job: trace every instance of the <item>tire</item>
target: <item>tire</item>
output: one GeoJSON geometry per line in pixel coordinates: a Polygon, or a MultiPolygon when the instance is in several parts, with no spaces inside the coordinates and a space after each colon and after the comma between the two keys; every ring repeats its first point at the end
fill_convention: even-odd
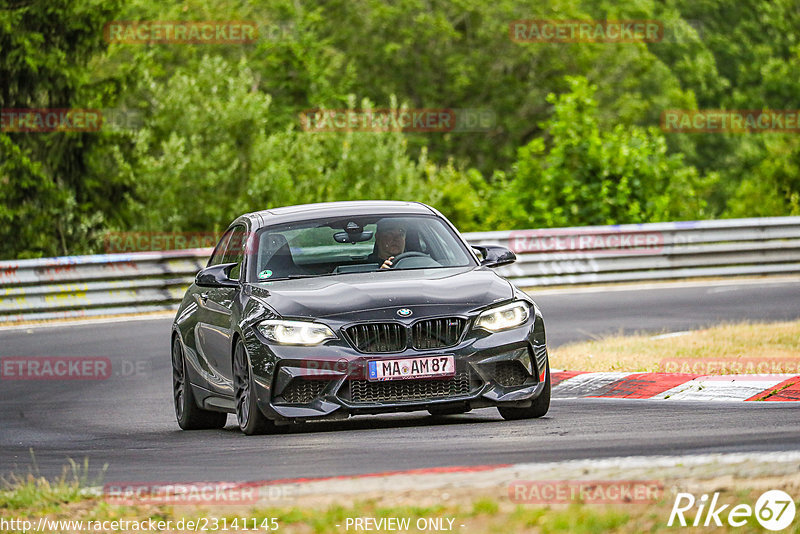
{"type": "Polygon", "coordinates": [[[233,366],[237,421],[240,429],[245,435],[254,435],[267,433],[275,431],[275,424],[270,420],[266,418],[257,405],[249,359],[243,342],[239,340],[235,348],[233,366]]]}
{"type": "Polygon", "coordinates": [[[194,397],[186,370],[186,363],[183,349],[180,341],[176,335],[172,342],[173,394],[174,405],[177,422],[181,429],[186,430],[219,429],[224,428],[227,421],[227,413],[205,410],[199,407],[194,397]]]}
{"type": "Polygon", "coordinates": [[[499,414],[506,420],[515,420],[537,418],[544,416],[549,411],[551,392],[551,387],[549,359],[546,365],[546,377],[544,389],[540,395],[532,403],[530,407],[523,408],[511,407],[498,407],[499,414]]]}

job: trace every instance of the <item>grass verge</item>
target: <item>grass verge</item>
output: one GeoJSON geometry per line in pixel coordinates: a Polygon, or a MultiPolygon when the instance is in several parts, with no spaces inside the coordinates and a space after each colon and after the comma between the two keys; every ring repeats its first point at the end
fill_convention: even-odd
{"type": "Polygon", "coordinates": [[[567,345],[551,350],[551,365],[555,368],[567,370],[601,371],[662,372],[699,372],[704,374],[759,373],[787,373],[800,374],[800,321],[770,323],[748,323],[726,324],[675,335],[656,335],[652,334],[627,336],[618,335],[567,345]]]}
{"type": "Polygon", "coordinates": [[[18,512],[23,511],[41,513],[50,513],[57,512],[65,505],[77,503],[86,500],[86,488],[100,483],[107,466],[104,466],[96,478],[90,478],[89,461],[87,457],[82,464],[68,458],[68,465],[64,466],[61,476],[51,480],[40,475],[35,456],[30,450],[32,465],[27,474],[23,476],[13,473],[4,477],[0,477],[0,511],[18,512]]]}
{"type": "MultiPolygon", "coordinates": [[[[0,507],[0,520],[27,520],[36,525],[42,516],[49,521],[41,532],[173,532],[194,530],[189,521],[202,525],[197,531],[214,532],[286,532],[308,534],[319,534],[377,530],[355,528],[353,521],[358,518],[406,520],[410,528],[392,530],[385,527],[380,531],[419,532],[439,531],[501,534],[510,533],[607,533],[674,532],[676,528],[666,526],[676,497],[668,492],[656,503],[598,504],[575,502],[567,504],[520,504],[511,501],[507,495],[475,495],[432,506],[388,506],[375,500],[343,500],[342,504],[323,506],[281,506],[219,507],[215,509],[193,506],[146,505],[140,506],[115,506],[79,490],[81,485],[72,481],[70,490],[58,485],[61,490],[42,492],[41,484],[21,479],[18,486],[3,491],[3,503],[0,507]],[[143,522],[150,520],[169,522],[170,528],[151,530],[143,522]],[[127,522],[116,528],[91,527],[88,522],[127,522]],[[29,500],[32,495],[47,496],[49,506],[29,500]],[[61,497],[55,507],[52,500],[58,493],[61,497]],[[73,521],[56,526],[55,521],[73,521]],[[134,527],[133,521],[143,525],[134,527]]],[[[763,490],[742,489],[747,482],[740,481],[739,489],[713,487],[721,503],[756,503],[763,490]]],[[[724,528],[704,528],[703,532],[765,532],[751,516],[745,526],[733,529],[726,524],[727,512],[719,515],[724,528]]],[[[769,484],[770,489],[783,489],[797,493],[797,484],[769,484]]],[[[783,532],[800,532],[800,521],[783,532]]],[[[697,513],[696,509],[685,514],[690,525],[697,513]]],[[[22,532],[12,527],[4,532],[22,532]]]]}

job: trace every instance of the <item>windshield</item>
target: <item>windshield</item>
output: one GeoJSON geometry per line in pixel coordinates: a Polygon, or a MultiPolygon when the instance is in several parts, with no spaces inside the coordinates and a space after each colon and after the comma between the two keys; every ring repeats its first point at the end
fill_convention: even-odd
{"type": "Polygon", "coordinates": [[[392,270],[476,266],[475,259],[451,228],[440,219],[430,216],[398,216],[386,217],[375,215],[343,218],[310,220],[264,228],[257,232],[253,245],[254,249],[247,279],[258,282],[280,279],[379,271],[386,269],[385,261],[390,258],[392,270]]]}

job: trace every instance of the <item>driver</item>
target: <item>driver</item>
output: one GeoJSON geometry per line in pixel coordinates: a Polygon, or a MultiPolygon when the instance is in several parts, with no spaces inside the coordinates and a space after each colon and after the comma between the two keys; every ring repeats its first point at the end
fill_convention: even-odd
{"type": "Polygon", "coordinates": [[[405,251],[406,241],[406,229],[401,221],[397,219],[383,219],[378,222],[376,234],[375,248],[372,254],[367,258],[372,262],[381,264],[380,269],[387,269],[392,268],[394,258],[405,251]]]}

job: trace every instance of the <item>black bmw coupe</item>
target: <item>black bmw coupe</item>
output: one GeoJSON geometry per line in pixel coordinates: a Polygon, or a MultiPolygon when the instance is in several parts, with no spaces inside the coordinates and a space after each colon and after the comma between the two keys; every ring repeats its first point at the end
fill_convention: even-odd
{"type": "Polygon", "coordinates": [[[514,253],[500,246],[470,246],[450,222],[435,209],[420,203],[388,201],[352,201],[284,207],[241,215],[230,225],[180,304],[171,332],[174,402],[177,420],[182,430],[224,427],[228,413],[235,413],[240,429],[247,434],[264,433],[291,422],[342,419],[351,415],[426,410],[433,414],[454,414],[494,405],[506,420],[545,416],[550,405],[550,374],[543,319],[533,300],[491,269],[515,261],[514,253]]]}

